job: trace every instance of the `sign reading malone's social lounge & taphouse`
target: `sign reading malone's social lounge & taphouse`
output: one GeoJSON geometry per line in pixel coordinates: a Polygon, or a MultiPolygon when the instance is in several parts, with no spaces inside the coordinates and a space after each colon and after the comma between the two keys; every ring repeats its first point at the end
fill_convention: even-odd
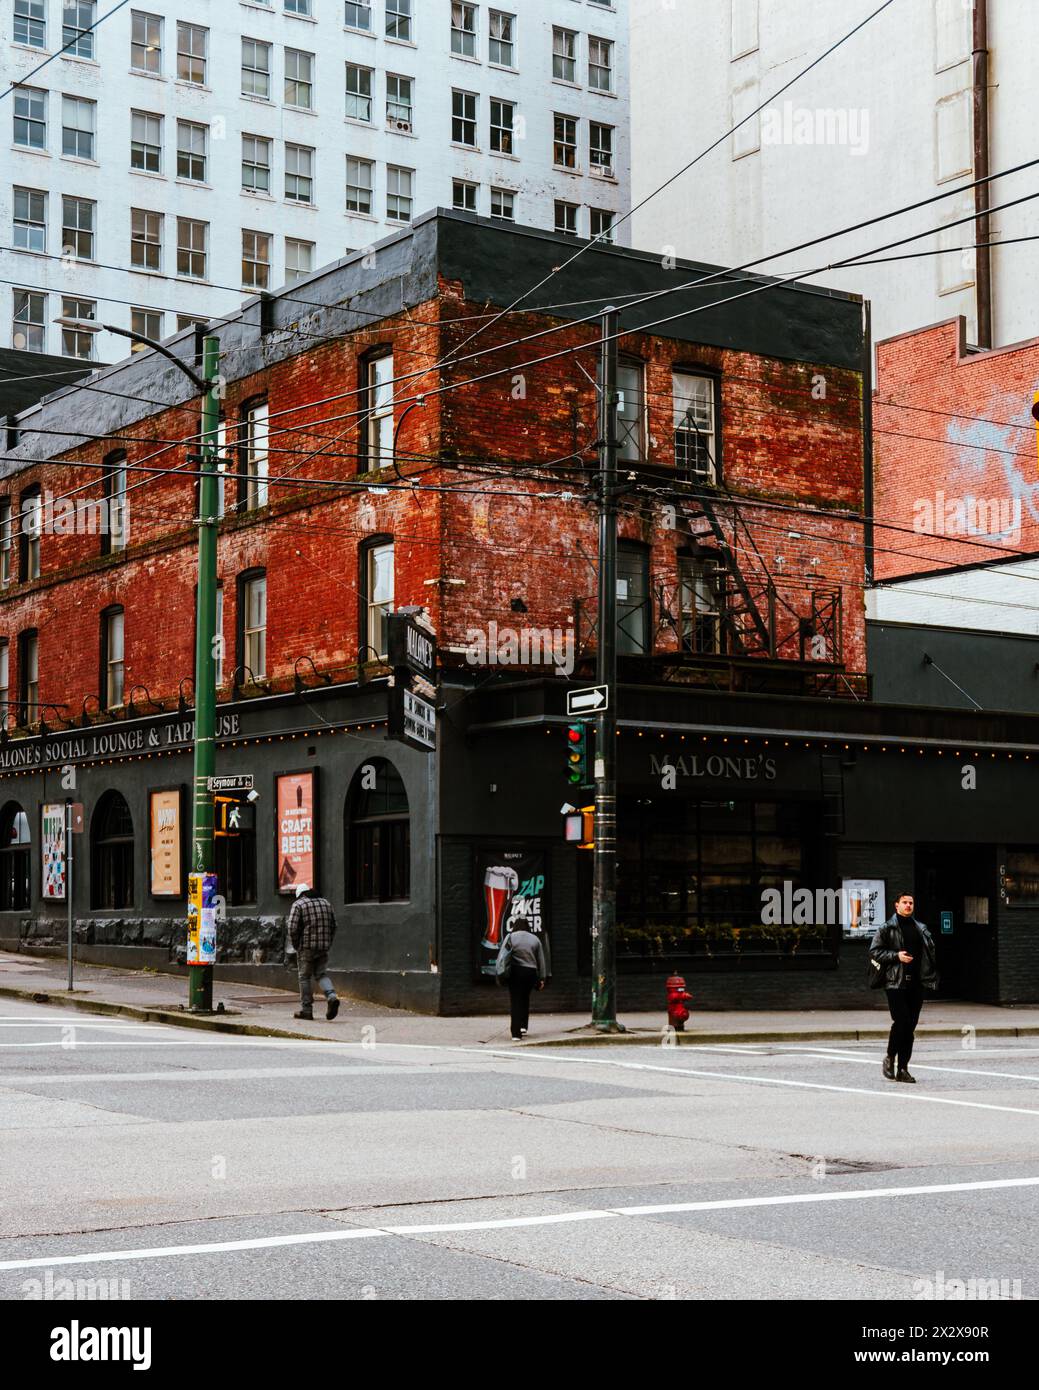
{"type": "MultiPolygon", "coordinates": [[[[99,759],[182,749],[190,746],[194,738],[194,719],[189,717],[178,716],[163,723],[99,727],[94,729],[14,740],[0,750],[0,772],[67,765],[99,759]]],[[[218,715],[216,734],[217,739],[237,736],[241,731],[239,713],[218,715]]]]}

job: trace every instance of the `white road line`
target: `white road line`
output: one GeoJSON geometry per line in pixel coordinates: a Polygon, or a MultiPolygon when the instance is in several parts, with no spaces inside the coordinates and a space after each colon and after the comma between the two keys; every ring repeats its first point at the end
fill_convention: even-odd
{"type": "Polygon", "coordinates": [[[24,1019],[4,1021],[0,1019],[0,1028],[29,1028],[52,1027],[94,1029],[99,1029],[132,1033],[137,1032],[147,1032],[154,1033],[163,1031],[162,1025],[139,1023],[115,1022],[110,1023],[90,1021],[90,1022],[69,1018],[58,1020],[34,1020],[24,1019]]]}
{"type": "Polygon", "coordinates": [[[537,1227],[619,1218],[637,1218],[651,1215],[744,1209],[749,1208],[998,1190],[1039,1186],[1039,1176],[948,1184],[790,1194],[584,1210],[534,1216],[455,1222],[354,1228],[188,1245],[117,1250],[0,1261],[0,1271],[160,1259],[186,1255],[206,1255],[363,1239],[537,1227]]]}
{"type": "MultiPolygon", "coordinates": [[[[939,1072],[967,1076],[979,1076],[1039,1083],[1039,1077],[1020,1073],[1006,1073],[986,1069],[963,1067],[947,1067],[938,1065],[919,1063],[913,1059],[913,1070],[921,1072],[939,1072]]],[[[816,1060],[841,1061],[851,1062],[859,1065],[876,1066],[876,1059],[844,1054],[805,1049],[790,1049],[791,1054],[802,1056],[816,1060]]]]}
{"type": "MultiPolygon", "coordinates": [[[[41,1085],[66,1084],[92,1085],[131,1082],[185,1082],[193,1084],[206,1081],[237,1081],[245,1079],[275,1080],[281,1078],[299,1078],[339,1076],[347,1078],[362,1075],[430,1075],[430,1065],[387,1062],[381,1063],[328,1066],[197,1070],[193,1069],[160,1072],[119,1072],[101,1073],[83,1072],[49,1075],[27,1072],[0,1076],[0,1089],[35,1091],[41,1085]]],[[[458,1062],[447,1064],[451,1075],[478,1074],[477,1069],[470,1064],[458,1062]]]]}

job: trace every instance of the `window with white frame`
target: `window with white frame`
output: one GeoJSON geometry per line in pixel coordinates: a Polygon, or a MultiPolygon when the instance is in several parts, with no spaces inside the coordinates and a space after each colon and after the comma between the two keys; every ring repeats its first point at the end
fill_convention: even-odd
{"type": "Polygon", "coordinates": [[[554,113],[553,163],[556,167],[573,170],[577,168],[577,118],[559,113],[554,113]]]}
{"type": "Polygon", "coordinates": [[[284,101],[286,105],[308,110],[313,109],[314,54],[290,48],[285,48],[284,101]]]}
{"type": "Polygon", "coordinates": [[[573,236],[578,234],[577,222],[578,212],[578,206],[562,200],[555,200],[555,230],[560,233],[573,236]]]}
{"type": "Polygon", "coordinates": [[[387,165],[387,220],[402,222],[410,221],[413,211],[413,192],[414,170],[397,166],[387,165]]]}
{"type": "Polygon", "coordinates": [[[46,223],[47,195],[44,191],[15,187],[13,191],[13,246],[19,250],[46,253],[46,223]]]}
{"type": "Polygon", "coordinates": [[[267,401],[259,401],[248,406],[244,413],[244,466],[245,480],[244,499],[246,509],[251,510],[266,506],[269,499],[269,407],[267,401]]]}
{"type": "MultiPolygon", "coordinates": [[[[13,526],[12,515],[12,506],[9,498],[2,498],[0,502],[0,586],[7,587],[12,581],[13,526]]],[[[7,683],[5,679],[1,684],[6,688],[7,683]]]]}
{"type": "Polygon", "coordinates": [[[452,194],[452,205],[455,209],[476,212],[477,208],[478,185],[465,180],[455,179],[453,183],[452,194]]]}
{"type": "Polygon", "coordinates": [[[372,83],[373,69],[348,62],[346,66],[346,116],[351,119],[367,123],[372,122],[372,83]]]}
{"type": "Polygon", "coordinates": [[[20,668],[19,687],[20,704],[16,714],[18,722],[28,725],[34,724],[39,717],[39,643],[38,634],[35,628],[21,632],[19,643],[19,664],[20,668]]]}
{"type": "Polygon", "coordinates": [[[177,274],[186,278],[203,280],[207,278],[209,224],[195,219],[177,218],[177,274]]]}
{"type": "Polygon", "coordinates": [[[674,443],[676,468],[681,474],[712,482],[716,481],[716,447],[715,382],[713,377],[676,371],[673,376],[674,443]]]}
{"type": "Polygon", "coordinates": [[[286,13],[307,17],[312,17],[312,0],[284,0],[284,8],[286,13]]]}
{"type": "Polygon", "coordinates": [[[62,101],[62,155],[88,160],[95,160],[96,102],[63,94],[62,101]]]}
{"type": "Polygon", "coordinates": [[[242,187],[245,191],[269,194],[271,190],[271,151],[272,141],[264,137],[242,134],[242,187]]]}
{"type": "Polygon", "coordinates": [[[490,64],[510,68],[515,67],[515,33],[516,19],[513,14],[496,10],[489,10],[489,41],[488,56],[490,64]]]}
{"type": "Polygon", "coordinates": [[[15,43],[37,48],[46,48],[46,0],[14,0],[12,37],[15,43]]]}
{"type": "Polygon", "coordinates": [[[387,37],[393,39],[406,42],[411,42],[413,38],[413,0],[386,0],[386,9],[385,20],[387,37]]]}
{"type": "Polygon", "coordinates": [[[208,53],[208,28],[178,20],[177,29],[177,76],[180,81],[196,85],[205,85],[207,77],[208,53]]]}
{"type": "Polygon", "coordinates": [[[393,353],[384,353],[379,356],[369,359],[365,365],[366,387],[366,463],[368,471],[390,466],[392,462],[394,418],[393,383],[393,353]]]}
{"type": "Polygon", "coordinates": [[[177,120],[177,176],[182,180],[206,183],[208,170],[208,126],[200,123],[177,120]]]}
{"type": "Polygon", "coordinates": [[[242,284],[245,289],[257,290],[269,288],[270,268],[271,234],[248,229],[242,229],[242,284]]]}
{"type": "Polygon", "coordinates": [[[134,71],[154,75],[161,75],[162,63],[162,18],[150,13],[131,11],[131,67],[134,71]]]}
{"type": "MultiPolygon", "coordinates": [[[[137,335],[157,341],[161,341],[164,333],[164,315],[162,311],[139,307],[131,307],[131,329],[137,335]]],[[[146,345],[142,343],[134,343],[131,348],[131,352],[140,352],[146,350],[146,345]]]]}
{"type": "Polygon", "coordinates": [[[618,460],[626,462],[641,462],[645,460],[646,423],[645,368],[642,362],[631,360],[621,360],[618,365],[617,374],[616,430],[618,447],[617,454],[618,460]]]}
{"type": "Polygon", "coordinates": [[[72,56],[89,59],[94,58],[94,35],[92,29],[96,19],[96,0],[63,0],[63,12],[62,43],[64,56],[72,56]]]}
{"type": "Polygon", "coordinates": [[[469,92],[454,90],[452,94],[452,142],[475,149],[477,134],[477,94],[469,92]]]}
{"type": "Polygon", "coordinates": [[[576,84],[577,70],[577,32],[553,26],[553,76],[555,80],[576,84]]]}
{"type": "Polygon", "coordinates": [[[34,150],[47,150],[47,91],[26,87],[15,87],[13,94],[13,143],[19,147],[34,150]]]}
{"type": "Polygon", "coordinates": [[[155,211],[131,208],[131,265],[136,269],[155,271],[161,271],[162,263],[162,246],[163,214],[155,211]]]}
{"type": "Polygon", "coordinates": [[[373,182],[374,164],[370,160],[347,156],[346,163],[346,212],[371,217],[373,208],[373,182]]]}
{"type": "Polygon", "coordinates": [[[295,144],[285,144],[285,196],[288,201],[309,204],[313,202],[314,167],[314,149],[295,144]]]}
{"type": "Polygon", "coordinates": [[[680,640],[682,650],[715,654],[721,651],[721,615],[723,573],[718,559],[706,556],[698,558],[679,556],[680,640]]]}
{"type": "Polygon", "coordinates": [[[372,9],[371,0],[345,0],[345,15],[344,22],[347,27],[368,32],[372,32],[372,9]]]}
{"type": "Polygon", "coordinates": [[[613,91],[613,41],[591,35],[588,40],[588,84],[591,89],[606,92],[613,91]]]}
{"type": "Polygon", "coordinates": [[[20,509],[20,539],[19,578],[21,582],[30,582],[40,577],[42,521],[42,498],[40,488],[37,486],[22,494],[20,509]]]}
{"type": "Polygon", "coordinates": [[[118,450],[106,457],[102,479],[104,496],[108,512],[106,529],[101,532],[101,553],[108,555],[125,549],[128,541],[129,523],[127,500],[127,459],[124,451],[118,450]]]}
{"type": "Polygon", "coordinates": [[[394,608],[394,547],[392,542],[368,546],[364,553],[364,574],[365,622],[364,643],[368,650],[364,654],[364,659],[384,659],[388,652],[388,619],[394,608]]]}
{"type": "Polygon", "coordinates": [[[515,195],[512,191],[499,188],[492,188],[490,198],[490,216],[494,219],[511,222],[515,221],[515,195]]]}
{"type": "Polygon", "coordinates": [[[240,585],[241,623],[241,665],[246,668],[242,675],[247,679],[256,680],[265,678],[267,673],[267,646],[266,642],[267,626],[267,577],[263,573],[244,578],[240,585]]]}
{"type": "Polygon", "coordinates": [[[46,312],[47,294],[17,287],[13,292],[12,345],[16,350],[46,352],[46,312]]]}
{"type": "Polygon", "coordinates": [[[243,95],[269,100],[271,95],[271,44],[250,38],[242,37],[241,90],[243,95]]]}
{"type": "Polygon", "coordinates": [[[515,103],[493,98],[490,101],[490,142],[491,150],[498,153],[514,155],[515,103]]]}
{"type": "Polygon", "coordinates": [[[109,710],[122,706],[124,693],[124,612],[122,608],[111,608],[102,615],[102,647],[101,660],[104,685],[104,709],[109,710]]]}
{"type": "Polygon", "coordinates": [[[468,3],[451,3],[451,52],[457,55],[471,58],[476,56],[477,46],[477,5],[468,3]]]}
{"type": "Polygon", "coordinates": [[[162,173],[162,138],[163,116],[135,110],[131,114],[131,169],[149,173],[162,173]]]}
{"type": "Polygon", "coordinates": [[[62,302],[62,318],[61,347],[62,355],[84,360],[94,360],[94,344],[97,320],[97,304],[95,300],[63,295],[62,302]]]}
{"type": "Polygon", "coordinates": [[[295,238],[285,238],[285,260],[286,282],[291,283],[302,278],[311,273],[314,267],[315,243],[295,238]]]}
{"type": "Polygon", "coordinates": [[[386,79],[387,105],[387,123],[394,128],[411,131],[413,122],[413,78],[388,72],[386,79]]]}
{"type": "Polygon", "coordinates": [[[95,224],[96,204],[92,201],[65,195],[63,199],[62,236],[62,246],[63,254],[71,254],[74,258],[82,260],[93,260],[95,256],[95,224]]]}
{"type": "Polygon", "coordinates": [[[615,215],[613,211],[592,207],[590,211],[590,236],[612,244],[614,240],[614,227],[615,215]]]}
{"type": "Polygon", "coordinates": [[[601,177],[614,178],[614,127],[593,120],[589,125],[589,171],[601,177]]]}

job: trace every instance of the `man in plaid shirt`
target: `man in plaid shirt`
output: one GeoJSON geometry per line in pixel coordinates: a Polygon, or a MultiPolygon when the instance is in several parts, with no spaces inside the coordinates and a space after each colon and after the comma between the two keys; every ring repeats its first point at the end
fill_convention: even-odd
{"type": "Polygon", "coordinates": [[[291,908],[288,920],[288,931],[290,942],[298,954],[301,1007],[293,1016],[298,1019],[313,1020],[312,978],[316,978],[327,1002],[326,1019],[335,1019],[339,1009],[339,1001],[327,971],[328,955],[336,930],[336,921],[332,904],[312,890],[304,882],[296,887],[296,900],[291,908]]]}

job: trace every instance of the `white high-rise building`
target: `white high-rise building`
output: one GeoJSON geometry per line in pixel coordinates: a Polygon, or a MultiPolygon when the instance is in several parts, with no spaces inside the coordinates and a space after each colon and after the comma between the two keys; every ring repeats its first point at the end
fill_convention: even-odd
{"type": "MultiPolygon", "coordinates": [[[[679,255],[731,267],[948,190],[964,191],[913,214],[760,266],[767,275],[808,269],[812,281],[863,294],[873,303],[873,334],[877,340],[963,314],[971,343],[1003,345],[1034,336],[1039,324],[1039,280],[1034,273],[1035,244],[1022,241],[975,254],[977,223],[968,220],[977,210],[972,180],[1036,158],[1039,107],[1034,58],[1039,50],[1039,4],[1032,0],[897,0],[774,101],[768,99],[880,5],[878,0],[632,0],[631,27],[633,201],[636,205],[762,102],[765,108],[632,217],[632,243],[643,248],[673,246],[679,255]],[[950,254],[830,271],[817,268],[933,227],[935,233],[886,255],[952,249],[950,254]]],[[[1039,234],[1039,201],[1000,211],[991,218],[990,237],[994,243],[1039,234]]],[[[1039,188],[1036,168],[991,184],[991,206],[1023,197],[1039,188]]]]}
{"type": "Polygon", "coordinates": [[[629,205],[627,0],[501,0],[496,4],[425,0],[145,0],[113,11],[115,0],[0,0],[0,92],[0,147],[5,153],[0,175],[0,345],[103,361],[125,356],[127,343],[99,328],[105,322],[159,339],[197,320],[234,312],[244,296],[283,285],[382,237],[425,210],[441,205],[586,237],[607,231],[629,205]]]}

